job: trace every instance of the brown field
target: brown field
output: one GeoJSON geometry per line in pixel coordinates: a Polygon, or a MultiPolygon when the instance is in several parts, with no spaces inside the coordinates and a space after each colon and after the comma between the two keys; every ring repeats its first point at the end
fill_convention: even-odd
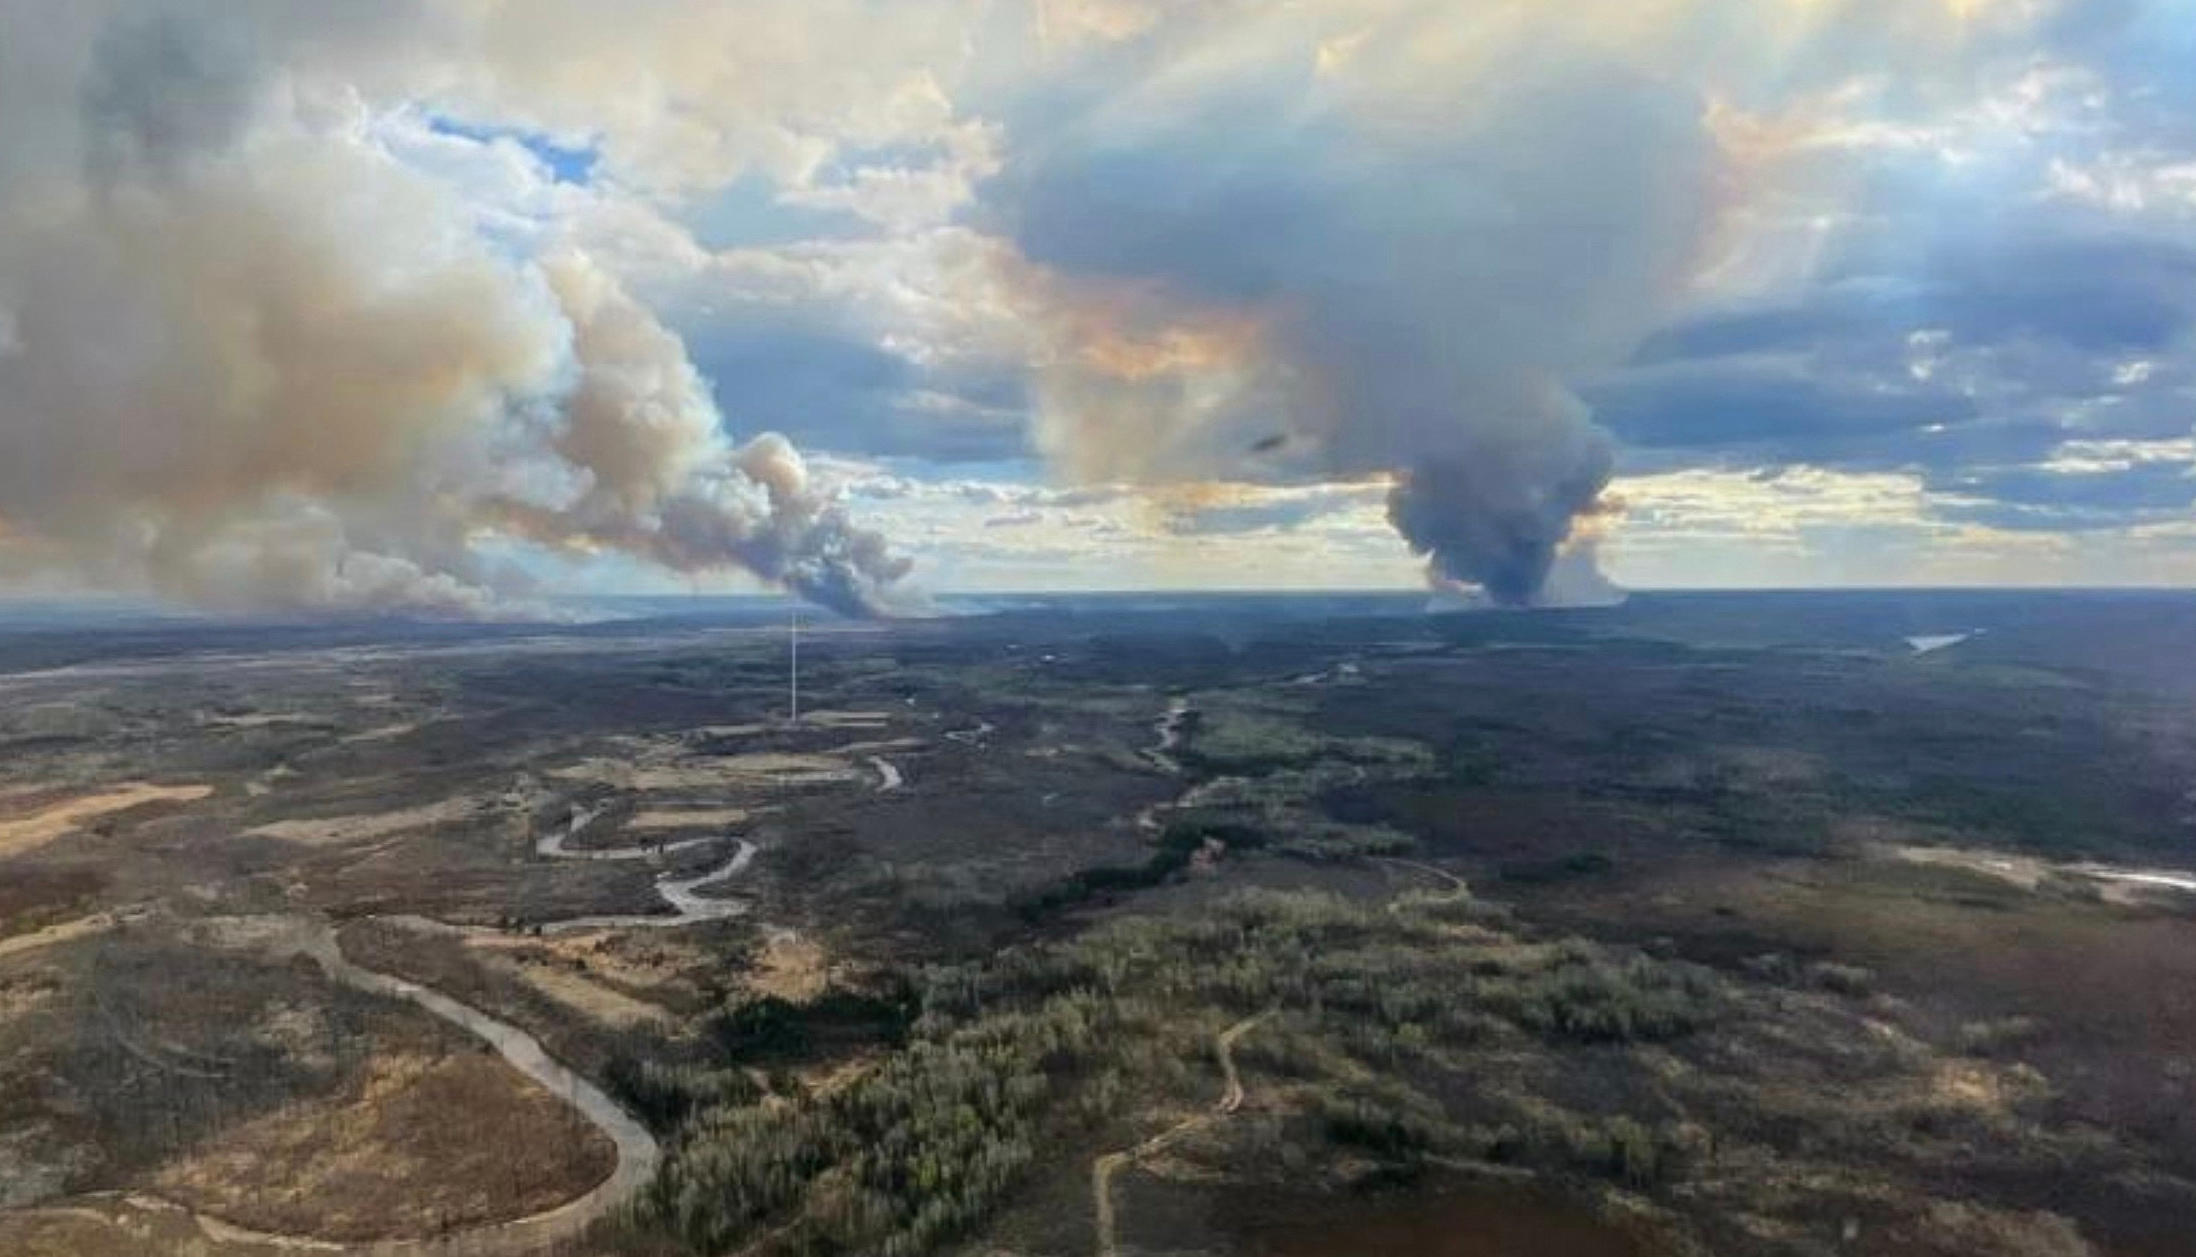
{"type": "Polygon", "coordinates": [[[342,1240],[419,1237],[544,1211],[578,1195],[610,1172],[611,1144],[564,1103],[530,1083],[485,1049],[462,1047],[437,1056],[389,1053],[377,1056],[352,1090],[329,1103],[285,1109],[228,1129],[161,1168],[151,1181],[155,1190],[194,1209],[255,1230],[342,1240]]]}
{"type": "Polygon", "coordinates": [[[746,820],[750,813],[744,808],[700,808],[678,809],[657,808],[638,811],[624,823],[623,829],[643,832],[690,828],[720,828],[738,824],[746,820]]]}
{"type": "Polygon", "coordinates": [[[311,846],[343,846],[359,844],[461,820],[479,813],[487,804],[478,798],[454,798],[386,812],[316,818],[300,818],[271,822],[253,827],[248,834],[311,846]]]}
{"type": "Polygon", "coordinates": [[[0,859],[27,853],[98,818],[153,803],[198,801],[213,793],[213,786],[201,784],[166,786],[135,782],[109,789],[40,805],[24,814],[0,817],[0,859]]]}
{"type": "Polygon", "coordinates": [[[1470,1186],[1437,1192],[1380,1194],[1349,1205],[1281,1198],[1266,1192],[1226,1208],[1238,1238],[1231,1250],[1245,1257],[1367,1257],[1371,1254],[1409,1254],[1413,1257],[1652,1257],[1660,1250],[1642,1229],[1596,1218],[1591,1211],[1553,1199],[1487,1186],[1470,1186]]]}
{"type": "Polygon", "coordinates": [[[675,1016],[666,1009],[592,978],[553,957],[541,960],[502,961],[499,965],[548,997],[583,1016],[618,1028],[673,1021],[675,1016]]]}

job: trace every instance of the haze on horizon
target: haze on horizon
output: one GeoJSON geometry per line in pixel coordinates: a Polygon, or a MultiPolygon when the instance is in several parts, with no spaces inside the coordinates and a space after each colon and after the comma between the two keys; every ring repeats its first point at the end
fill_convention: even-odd
{"type": "Polygon", "coordinates": [[[237,2],[0,3],[0,590],[105,590],[227,609],[508,616],[569,593],[784,587],[851,614],[921,611],[931,590],[1452,586],[1523,604],[1590,600],[1628,586],[2163,585],[2196,581],[2191,328],[2196,299],[2196,15],[2183,0],[1683,0],[1654,4],[912,0],[237,2]]]}

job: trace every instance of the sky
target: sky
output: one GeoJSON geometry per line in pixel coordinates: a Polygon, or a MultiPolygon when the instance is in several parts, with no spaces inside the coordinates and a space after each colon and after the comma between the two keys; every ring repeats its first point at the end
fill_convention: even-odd
{"type": "Polygon", "coordinates": [[[931,591],[1435,586],[1520,605],[1602,600],[1616,587],[2189,585],[2196,573],[2196,0],[683,0],[0,0],[0,584],[29,592],[102,588],[224,608],[504,616],[568,593],[790,588],[849,614],[922,612],[931,591]]]}

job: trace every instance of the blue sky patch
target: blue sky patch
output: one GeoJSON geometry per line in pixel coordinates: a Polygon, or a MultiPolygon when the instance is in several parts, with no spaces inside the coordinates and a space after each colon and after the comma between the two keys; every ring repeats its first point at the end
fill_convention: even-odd
{"type": "Polygon", "coordinates": [[[430,129],[437,133],[454,136],[485,144],[500,140],[509,140],[518,144],[540,161],[556,182],[583,186],[591,182],[600,159],[600,150],[592,144],[577,147],[561,144],[545,133],[519,128],[471,123],[435,114],[429,120],[430,129]]]}
{"type": "Polygon", "coordinates": [[[812,241],[874,238],[880,234],[878,226],[852,211],[833,207],[806,206],[781,200],[779,184],[765,176],[749,173],[730,183],[691,210],[684,220],[697,242],[710,249],[765,248],[812,241]]]}

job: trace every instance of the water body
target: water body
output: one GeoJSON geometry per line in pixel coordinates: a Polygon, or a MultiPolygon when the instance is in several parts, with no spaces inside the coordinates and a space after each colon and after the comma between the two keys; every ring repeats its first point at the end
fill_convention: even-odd
{"type": "Polygon", "coordinates": [[[1149,762],[1168,774],[1180,774],[1183,769],[1171,753],[1180,746],[1182,739],[1182,727],[1193,709],[1186,698],[1175,697],[1170,699],[1165,712],[1154,722],[1153,727],[1157,740],[1155,744],[1141,752],[1149,762]]]}
{"type": "Polygon", "coordinates": [[[980,745],[985,737],[995,730],[995,726],[987,720],[980,720],[977,726],[971,729],[945,731],[944,736],[948,739],[972,746],[980,745]]]}
{"type": "Polygon", "coordinates": [[[2196,893],[2196,874],[2169,871],[2117,869],[2105,866],[2082,865],[2073,867],[2072,871],[2097,879],[2146,886],[2152,886],[2196,893]]]}
{"type": "MultiPolygon", "coordinates": [[[[669,928],[701,921],[728,919],[746,914],[750,906],[743,900],[699,895],[699,888],[736,876],[748,867],[759,848],[745,838],[735,838],[735,851],[725,862],[692,877],[678,878],[664,873],[654,887],[673,912],[669,914],[601,914],[542,923],[544,933],[566,933],[615,928],[669,928]]],[[[721,841],[720,836],[706,836],[670,842],[607,848],[573,849],[569,844],[600,812],[574,806],[566,826],[536,840],[535,851],[544,857],[591,861],[630,861],[672,854],[721,841]]]]}
{"type": "MultiPolygon", "coordinates": [[[[1912,863],[1959,867],[1998,878],[2028,890],[2037,890],[2050,877],[2078,877],[2136,889],[2154,888],[2196,894],[2196,872],[2173,869],[2124,867],[2093,862],[2061,863],[2026,854],[1978,849],[1906,846],[1888,849],[1896,858],[1912,863]]],[[[2123,900],[2128,892],[2115,893],[2107,888],[2106,898],[2123,900]]]]}
{"type": "MultiPolygon", "coordinates": [[[[667,928],[703,921],[729,919],[747,914],[750,905],[744,900],[701,896],[697,889],[730,878],[744,871],[759,849],[747,839],[736,839],[737,850],[726,862],[690,878],[659,877],[654,887],[675,914],[610,914],[578,917],[544,923],[540,928],[546,933],[565,933],[614,928],[667,928]]],[[[634,858],[652,853],[653,848],[624,848],[617,851],[637,853],[606,858],[634,858]]]]}
{"type": "Polygon", "coordinates": [[[1915,654],[1926,654],[1952,646],[1964,641],[1975,635],[1971,631],[1962,633],[1911,636],[1904,639],[1915,654]]]}
{"type": "Polygon", "coordinates": [[[572,1238],[632,1196],[655,1174],[661,1149],[646,1127],[594,1084],[553,1057],[540,1041],[522,1030],[429,987],[353,964],[343,956],[331,933],[319,933],[307,951],[333,979],[366,992],[407,1001],[487,1042],[514,1068],[572,1106],[613,1141],[618,1159],[610,1176],[588,1192],[542,1214],[431,1241],[346,1246],[342,1251],[376,1254],[481,1255],[528,1252],[572,1238]]]}
{"type": "Polygon", "coordinates": [[[552,858],[604,861],[643,859],[653,855],[666,855],[716,842],[718,837],[706,836],[663,843],[599,849],[573,849],[568,844],[601,812],[574,807],[566,827],[543,836],[534,844],[537,854],[552,858]]]}
{"type": "Polygon", "coordinates": [[[331,922],[302,916],[222,918],[216,922],[281,954],[305,956],[336,982],[376,996],[408,1002],[480,1039],[523,1075],[563,1100],[611,1139],[618,1159],[610,1175],[586,1192],[540,1213],[431,1238],[336,1242],[309,1236],[256,1231],[145,1193],[102,1197],[78,1210],[157,1245],[133,1251],[262,1257],[268,1254],[310,1253],[331,1257],[536,1257],[543,1252],[564,1251],[595,1223],[630,1199],[655,1174],[662,1148],[644,1124],[593,1083],[555,1058],[538,1039],[516,1026],[422,984],[356,964],[342,953],[331,922]]]}

